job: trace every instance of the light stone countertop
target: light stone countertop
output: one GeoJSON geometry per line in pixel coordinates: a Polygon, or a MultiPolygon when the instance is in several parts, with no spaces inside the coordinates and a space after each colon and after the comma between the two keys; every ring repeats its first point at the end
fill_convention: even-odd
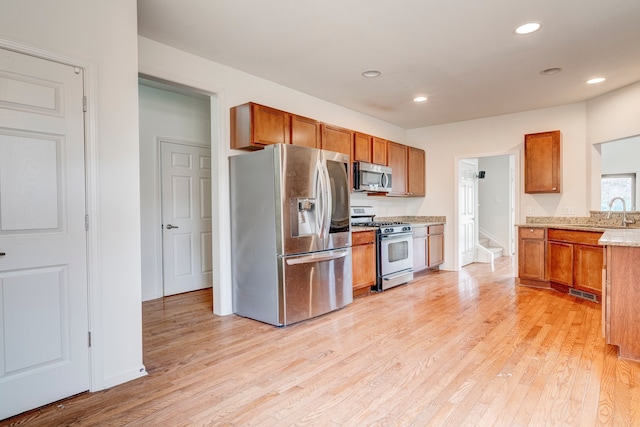
{"type": "Polygon", "coordinates": [[[599,240],[598,244],[605,246],[617,246],[640,247],[640,229],[607,229],[599,240]]]}

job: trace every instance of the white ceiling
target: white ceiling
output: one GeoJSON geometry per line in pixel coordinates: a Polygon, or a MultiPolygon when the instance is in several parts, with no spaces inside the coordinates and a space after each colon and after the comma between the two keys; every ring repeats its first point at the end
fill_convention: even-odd
{"type": "Polygon", "coordinates": [[[548,107],[586,100],[640,80],[640,0],[268,0],[138,0],[138,22],[140,35],[408,129],[548,107]],[[515,35],[515,27],[530,20],[542,23],[541,31],[528,35],[515,35]],[[363,78],[360,73],[370,69],[381,70],[382,76],[372,79],[363,78]],[[595,76],[603,76],[608,79],[599,85],[587,85],[584,81],[595,76]],[[558,74],[542,76],[540,70],[559,66],[564,70],[558,74]],[[426,95],[430,100],[419,105],[411,100],[417,95],[426,95]]]}

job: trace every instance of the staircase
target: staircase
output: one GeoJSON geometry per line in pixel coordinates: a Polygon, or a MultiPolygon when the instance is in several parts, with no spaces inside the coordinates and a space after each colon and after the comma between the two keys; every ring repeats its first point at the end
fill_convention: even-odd
{"type": "Polygon", "coordinates": [[[494,254],[494,259],[498,258],[503,256],[503,248],[501,247],[491,246],[491,242],[490,239],[486,238],[480,238],[479,240],[479,244],[490,251],[494,254]]]}

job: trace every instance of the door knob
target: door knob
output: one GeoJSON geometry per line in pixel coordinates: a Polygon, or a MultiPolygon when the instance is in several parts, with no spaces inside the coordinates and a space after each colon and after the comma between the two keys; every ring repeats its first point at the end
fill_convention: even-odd
{"type": "Polygon", "coordinates": [[[176,229],[180,227],[178,226],[174,226],[170,224],[169,223],[166,227],[166,229],[170,229],[168,230],[172,229],[176,228],[176,229]]]}

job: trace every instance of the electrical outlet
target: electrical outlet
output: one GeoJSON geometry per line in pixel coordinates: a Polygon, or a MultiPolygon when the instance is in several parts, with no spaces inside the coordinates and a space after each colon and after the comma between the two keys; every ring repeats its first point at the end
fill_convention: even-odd
{"type": "Polygon", "coordinates": [[[567,215],[574,215],[574,208],[572,207],[565,207],[564,210],[564,214],[567,215]]]}
{"type": "Polygon", "coordinates": [[[526,207],[525,211],[527,215],[528,213],[529,215],[532,214],[532,208],[530,207],[526,207]]]}

